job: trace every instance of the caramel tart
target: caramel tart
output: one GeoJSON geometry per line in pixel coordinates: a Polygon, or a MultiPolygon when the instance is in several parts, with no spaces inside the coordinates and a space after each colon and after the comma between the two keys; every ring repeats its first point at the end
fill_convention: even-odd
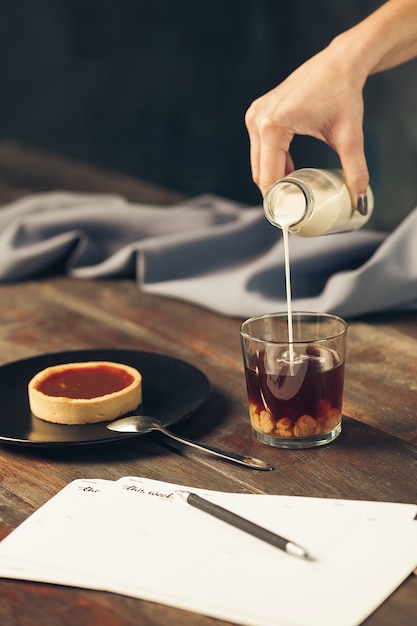
{"type": "Polygon", "coordinates": [[[28,385],[29,403],[31,411],[36,417],[51,422],[62,424],[85,424],[112,420],[136,409],[142,403],[142,376],[135,368],[119,363],[104,361],[90,361],[57,365],[41,370],[30,381],[28,385]]]}

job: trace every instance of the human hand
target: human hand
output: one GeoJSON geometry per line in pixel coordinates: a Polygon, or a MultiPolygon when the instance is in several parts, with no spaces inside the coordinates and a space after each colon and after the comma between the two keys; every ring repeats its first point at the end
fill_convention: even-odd
{"type": "Polygon", "coordinates": [[[323,141],[338,153],[346,182],[352,198],[353,207],[357,207],[359,197],[365,196],[369,180],[369,175],[364,150],[364,142],[362,125],[364,109],[362,92],[366,76],[357,64],[351,63],[345,51],[332,44],[298,68],[283,82],[266,94],[253,102],[246,114],[245,120],[250,140],[250,154],[253,179],[263,194],[277,180],[292,171],[294,167],[290,154],[290,145],[295,135],[307,135],[323,141]]]}

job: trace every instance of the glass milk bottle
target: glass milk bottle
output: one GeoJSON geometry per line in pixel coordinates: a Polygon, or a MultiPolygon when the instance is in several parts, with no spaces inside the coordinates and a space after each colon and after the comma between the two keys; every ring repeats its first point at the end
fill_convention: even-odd
{"type": "Polygon", "coordinates": [[[264,198],[264,209],[266,217],[273,225],[303,237],[311,237],[359,229],[368,221],[373,209],[373,197],[372,190],[368,186],[367,195],[367,214],[363,215],[352,207],[351,199],[341,170],[327,170],[308,168],[303,168],[295,171],[290,175],[275,182],[267,191],[264,198]]]}

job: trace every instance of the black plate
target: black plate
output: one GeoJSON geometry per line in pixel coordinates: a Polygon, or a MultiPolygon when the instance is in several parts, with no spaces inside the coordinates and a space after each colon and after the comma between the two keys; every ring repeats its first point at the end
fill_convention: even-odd
{"type": "Polygon", "coordinates": [[[47,367],[64,363],[90,361],[110,361],[123,363],[134,367],[142,373],[143,404],[139,407],[140,413],[158,418],[166,427],[193,414],[208,398],[210,391],[210,384],[206,376],[195,367],[180,360],[154,353],[124,350],[103,349],[64,352],[42,355],[6,364],[0,367],[0,442],[11,444],[45,446],[67,446],[117,441],[137,435],[115,433],[108,430],[105,422],[86,425],[62,425],[50,423],[39,419],[32,415],[29,406],[27,386],[30,380],[37,372],[47,367]]]}

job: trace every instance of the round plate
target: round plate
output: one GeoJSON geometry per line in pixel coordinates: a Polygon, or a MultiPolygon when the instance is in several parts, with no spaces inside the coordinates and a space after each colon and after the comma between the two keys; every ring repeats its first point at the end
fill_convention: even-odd
{"type": "Polygon", "coordinates": [[[101,349],[64,352],[42,355],[6,364],[0,367],[0,442],[11,444],[45,446],[68,446],[116,441],[138,435],[112,432],[106,428],[106,422],[84,425],[65,425],[55,424],[36,418],[30,411],[28,397],[28,383],[37,372],[47,367],[65,363],[89,361],[113,361],[133,366],[142,373],[143,404],[139,407],[139,412],[159,419],[166,426],[188,417],[204,404],[210,394],[210,384],[206,376],[195,367],[180,360],[154,353],[124,350],[101,349]]]}

